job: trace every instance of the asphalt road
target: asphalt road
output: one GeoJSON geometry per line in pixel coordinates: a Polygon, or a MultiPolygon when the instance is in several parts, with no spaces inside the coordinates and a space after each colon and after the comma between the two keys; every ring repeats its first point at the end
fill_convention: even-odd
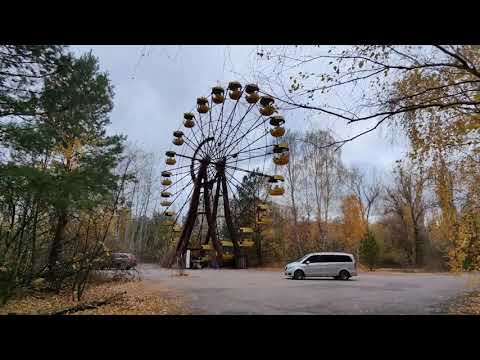
{"type": "Polygon", "coordinates": [[[455,297],[480,287],[480,275],[461,275],[423,273],[419,274],[391,273],[360,273],[358,277],[345,281],[329,279],[312,279],[300,281],[286,279],[281,272],[249,270],[187,270],[188,276],[176,276],[176,271],[159,268],[153,265],[141,265],[139,269],[143,278],[154,282],[159,281],[168,288],[184,296],[186,303],[194,313],[203,314],[387,314],[435,314],[442,313],[442,308],[455,297]]]}

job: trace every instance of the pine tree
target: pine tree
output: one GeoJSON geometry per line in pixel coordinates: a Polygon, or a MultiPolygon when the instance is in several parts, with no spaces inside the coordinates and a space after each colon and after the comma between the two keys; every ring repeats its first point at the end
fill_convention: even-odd
{"type": "Polygon", "coordinates": [[[35,115],[0,123],[0,144],[5,149],[6,161],[0,163],[0,226],[3,219],[12,219],[2,236],[8,246],[0,250],[0,261],[9,255],[16,264],[12,274],[16,274],[20,260],[11,252],[20,238],[24,246],[30,246],[31,262],[41,262],[35,254],[38,234],[41,229],[43,252],[47,254],[41,259],[47,264],[39,264],[39,268],[48,268],[48,278],[59,286],[58,279],[62,280],[60,269],[67,256],[63,254],[65,244],[72,245],[72,241],[78,241],[78,234],[67,235],[68,224],[85,216],[98,217],[99,224],[105,209],[111,209],[115,202],[115,195],[120,183],[119,178],[114,171],[122,155],[124,137],[115,135],[108,136],[105,128],[110,123],[109,115],[113,107],[113,89],[107,74],[100,71],[97,59],[90,53],[77,58],[70,55],[63,58],[61,66],[57,66],[49,76],[44,78],[40,93],[35,99],[35,115]],[[42,230],[35,220],[38,216],[44,219],[42,230]]]}
{"type": "Polygon", "coordinates": [[[379,253],[379,248],[374,235],[372,232],[368,232],[365,236],[361,242],[360,247],[360,257],[362,261],[366,263],[371,271],[375,268],[378,259],[379,253]]]}
{"type": "Polygon", "coordinates": [[[31,116],[35,115],[39,112],[41,89],[43,81],[60,69],[63,63],[69,59],[69,55],[65,54],[65,46],[57,45],[0,45],[0,117],[11,116],[31,116]]]}

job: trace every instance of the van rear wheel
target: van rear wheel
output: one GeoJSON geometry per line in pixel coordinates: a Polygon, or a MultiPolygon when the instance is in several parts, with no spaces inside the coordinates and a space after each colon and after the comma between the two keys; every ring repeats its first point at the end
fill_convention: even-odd
{"type": "Polygon", "coordinates": [[[293,279],[298,280],[303,280],[305,277],[305,275],[303,271],[301,270],[297,270],[294,272],[293,279]]]}
{"type": "Polygon", "coordinates": [[[338,278],[341,280],[348,280],[350,277],[350,275],[348,271],[344,270],[343,269],[340,273],[338,278]]]}

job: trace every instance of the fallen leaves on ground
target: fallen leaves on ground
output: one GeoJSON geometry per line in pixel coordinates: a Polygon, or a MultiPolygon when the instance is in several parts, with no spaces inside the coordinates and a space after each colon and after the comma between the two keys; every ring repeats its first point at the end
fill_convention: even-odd
{"type": "Polygon", "coordinates": [[[65,292],[58,295],[54,294],[30,295],[19,298],[12,299],[4,306],[0,308],[0,315],[13,314],[21,314],[25,315],[38,314],[51,314],[82,303],[88,303],[105,299],[119,293],[126,292],[126,294],[116,299],[110,303],[95,308],[72,313],[72,315],[170,315],[189,314],[179,296],[173,294],[159,284],[143,280],[144,281],[115,281],[93,284],[87,289],[80,302],[73,301],[70,292],[65,292]]]}
{"type": "Polygon", "coordinates": [[[475,291],[464,296],[458,299],[450,306],[449,311],[450,314],[461,315],[480,315],[480,291],[475,291]]]}

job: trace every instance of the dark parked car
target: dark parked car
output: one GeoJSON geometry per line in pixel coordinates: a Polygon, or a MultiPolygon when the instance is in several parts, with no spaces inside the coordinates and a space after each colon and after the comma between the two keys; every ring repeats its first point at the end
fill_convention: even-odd
{"type": "Polygon", "coordinates": [[[136,267],[137,263],[136,257],[132,254],[126,253],[112,253],[111,262],[111,267],[116,269],[129,270],[136,267]]]}

